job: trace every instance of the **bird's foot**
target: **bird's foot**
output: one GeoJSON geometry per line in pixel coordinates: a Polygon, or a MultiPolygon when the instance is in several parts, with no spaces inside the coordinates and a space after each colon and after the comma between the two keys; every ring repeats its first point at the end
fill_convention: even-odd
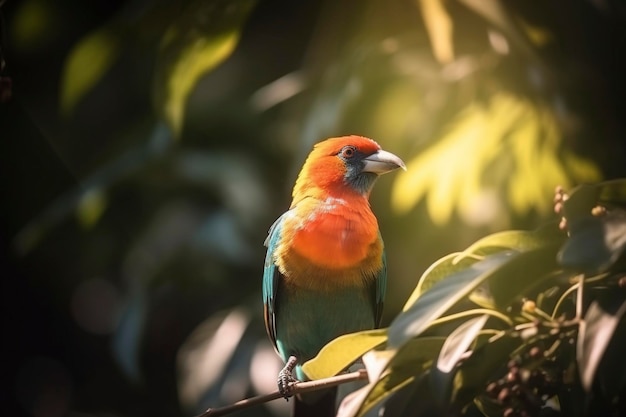
{"type": "Polygon", "coordinates": [[[297,358],[294,356],[290,356],[287,362],[283,368],[279,373],[277,382],[279,391],[283,396],[286,400],[293,395],[293,389],[294,385],[298,382],[293,376],[293,370],[297,363],[297,358]]]}

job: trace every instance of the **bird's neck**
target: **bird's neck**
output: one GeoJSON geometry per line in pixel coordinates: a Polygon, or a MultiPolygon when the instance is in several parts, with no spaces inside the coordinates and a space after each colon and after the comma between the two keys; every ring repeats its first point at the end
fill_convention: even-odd
{"type": "Polygon", "coordinates": [[[361,210],[366,209],[371,213],[369,202],[369,192],[361,192],[348,186],[342,182],[338,183],[332,183],[314,186],[310,185],[306,187],[294,188],[293,198],[291,208],[298,206],[302,200],[313,199],[322,202],[332,200],[338,202],[342,202],[344,206],[361,210]]]}

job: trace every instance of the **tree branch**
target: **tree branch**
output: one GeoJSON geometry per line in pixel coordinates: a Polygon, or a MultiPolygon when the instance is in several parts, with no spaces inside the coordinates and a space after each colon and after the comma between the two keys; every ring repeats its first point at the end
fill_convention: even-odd
{"type": "MultiPolygon", "coordinates": [[[[360,380],[368,380],[367,371],[363,369],[354,372],[313,381],[298,382],[293,385],[293,395],[314,391],[360,380]]],[[[277,390],[269,394],[257,396],[241,400],[233,404],[222,407],[208,409],[196,417],[212,417],[223,416],[237,411],[281,398],[284,396],[277,390]]]]}

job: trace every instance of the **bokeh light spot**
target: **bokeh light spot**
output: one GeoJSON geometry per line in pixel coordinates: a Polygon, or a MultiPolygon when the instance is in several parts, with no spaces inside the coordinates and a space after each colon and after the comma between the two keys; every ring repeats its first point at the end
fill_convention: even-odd
{"type": "Polygon", "coordinates": [[[111,334],[116,327],[119,318],[120,308],[120,298],[117,289],[110,283],[104,279],[94,278],[85,281],[78,286],[75,290],[72,297],[71,307],[73,316],[78,325],[85,330],[91,333],[100,334],[111,334]]]}

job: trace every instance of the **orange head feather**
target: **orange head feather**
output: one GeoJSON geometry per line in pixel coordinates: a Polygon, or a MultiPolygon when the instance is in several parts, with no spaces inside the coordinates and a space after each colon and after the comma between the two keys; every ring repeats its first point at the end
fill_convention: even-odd
{"type": "Polygon", "coordinates": [[[294,186],[292,206],[307,196],[321,199],[331,196],[340,198],[361,197],[367,198],[378,175],[400,167],[405,169],[405,165],[397,156],[385,151],[374,141],[365,137],[353,135],[331,138],[316,144],[306,160],[294,186]]]}

